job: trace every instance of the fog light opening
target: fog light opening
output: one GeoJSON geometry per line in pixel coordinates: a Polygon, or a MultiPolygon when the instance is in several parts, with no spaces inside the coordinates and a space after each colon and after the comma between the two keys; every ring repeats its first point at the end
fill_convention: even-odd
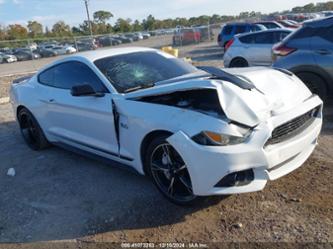
{"type": "Polygon", "coordinates": [[[216,187],[226,187],[243,186],[247,185],[254,180],[254,173],[252,169],[247,170],[241,171],[240,171],[229,174],[222,178],[215,186],[216,187]]]}

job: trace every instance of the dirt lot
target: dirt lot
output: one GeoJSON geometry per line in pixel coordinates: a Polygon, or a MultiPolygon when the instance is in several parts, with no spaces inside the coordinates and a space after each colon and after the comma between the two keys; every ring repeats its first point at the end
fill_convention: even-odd
{"type": "MultiPolygon", "coordinates": [[[[218,197],[209,198],[196,207],[186,208],[176,206],[163,199],[148,179],[115,167],[74,154],[55,147],[42,152],[31,151],[24,143],[20,135],[9,104],[0,105],[0,242],[22,242],[81,239],[88,241],[98,241],[173,242],[177,241],[190,242],[228,241],[237,242],[257,241],[268,242],[333,242],[333,107],[328,107],[325,111],[325,124],[319,140],[319,145],[309,160],[299,169],[287,176],[268,184],[264,191],[255,193],[230,196],[226,198],[218,197]],[[5,174],[10,167],[15,167],[16,176],[10,177],[5,174]]],[[[181,51],[181,56],[190,56],[197,64],[222,66],[222,51],[211,42],[195,46],[184,47],[181,51]]],[[[8,80],[3,79],[0,84],[2,94],[6,95],[8,80]]]]}

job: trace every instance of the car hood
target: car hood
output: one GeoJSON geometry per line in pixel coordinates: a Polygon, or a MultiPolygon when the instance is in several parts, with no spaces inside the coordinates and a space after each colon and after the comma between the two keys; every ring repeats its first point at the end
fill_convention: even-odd
{"type": "MultiPolygon", "coordinates": [[[[268,68],[246,68],[242,69],[225,69],[225,71],[241,78],[253,84],[254,88],[250,90],[242,88],[230,82],[206,77],[179,81],[166,84],[157,85],[154,87],[127,94],[124,96],[129,99],[138,99],[149,96],[153,96],[166,95],[170,93],[198,89],[216,89],[221,107],[227,119],[251,127],[253,127],[273,116],[287,111],[300,104],[312,95],[312,94],[298,78],[290,73],[268,68]]],[[[205,101],[205,99],[200,99],[200,101],[205,101]]]]}

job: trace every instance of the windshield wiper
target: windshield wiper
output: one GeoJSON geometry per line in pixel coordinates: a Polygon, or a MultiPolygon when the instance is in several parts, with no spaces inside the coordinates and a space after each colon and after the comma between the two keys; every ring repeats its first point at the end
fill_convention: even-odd
{"type": "Polygon", "coordinates": [[[142,89],[150,88],[155,86],[155,84],[153,83],[149,84],[141,84],[131,88],[129,88],[123,91],[125,92],[123,93],[127,93],[135,91],[142,89]]]}

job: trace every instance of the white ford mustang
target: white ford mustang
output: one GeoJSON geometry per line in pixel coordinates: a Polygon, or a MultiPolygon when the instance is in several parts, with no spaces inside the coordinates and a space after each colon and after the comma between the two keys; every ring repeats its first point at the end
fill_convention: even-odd
{"type": "Polygon", "coordinates": [[[33,76],[15,80],[11,88],[11,101],[23,136],[30,147],[36,150],[42,149],[52,144],[112,160],[131,167],[140,173],[149,175],[159,190],[170,200],[179,204],[190,204],[200,196],[233,194],[262,190],[269,179],[273,180],[285,175],[299,167],[305,162],[315,148],[322,124],[322,100],[310,92],[299,79],[290,72],[278,69],[260,68],[234,69],[223,70],[209,67],[196,68],[183,61],[157,50],[145,48],[122,48],[89,52],[67,57],[45,67],[33,76]]]}

